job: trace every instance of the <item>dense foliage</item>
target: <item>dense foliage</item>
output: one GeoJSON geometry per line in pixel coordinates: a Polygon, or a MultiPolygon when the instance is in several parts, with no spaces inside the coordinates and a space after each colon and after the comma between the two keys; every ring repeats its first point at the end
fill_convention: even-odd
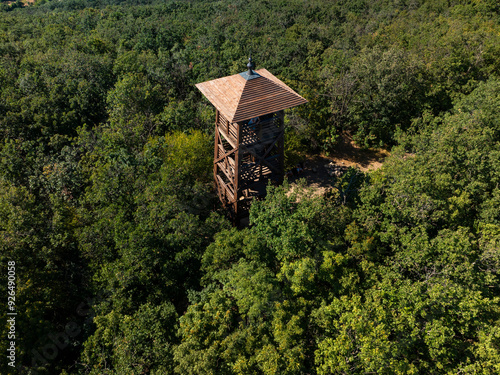
{"type": "MultiPolygon", "coordinates": [[[[0,291],[7,297],[7,261],[16,261],[16,367],[9,367],[5,358],[0,365],[1,374],[362,374],[371,373],[500,374],[500,8],[496,0],[343,0],[279,1],[39,0],[33,5],[0,3],[0,291]],[[208,102],[195,90],[194,83],[243,71],[250,51],[258,66],[271,71],[309,100],[309,104],[287,112],[287,161],[293,164],[300,152],[330,152],[342,133],[350,133],[360,146],[392,148],[392,154],[380,170],[364,174],[353,170],[334,181],[336,189],[325,196],[316,196],[306,187],[270,187],[267,199],[253,203],[249,228],[232,228],[213,192],[211,173],[214,113],[208,102]]],[[[1,309],[1,338],[7,338],[7,310],[1,309]]],[[[5,354],[9,341],[1,339],[0,349],[5,354]]]]}

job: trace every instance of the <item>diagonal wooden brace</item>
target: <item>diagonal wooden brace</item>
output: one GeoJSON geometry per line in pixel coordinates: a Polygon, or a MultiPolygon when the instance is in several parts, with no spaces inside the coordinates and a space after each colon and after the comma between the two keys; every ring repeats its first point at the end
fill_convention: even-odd
{"type": "Polygon", "coordinates": [[[265,159],[269,153],[279,140],[283,137],[284,133],[284,129],[283,129],[273,142],[267,149],[263,156],[260,156],[246,147],[242,145],[240,145],[240,147],[251,154],[257,159],[259,160],[256,166],[264,165],[268,167],[268,168],[276,173],[283,173],[283,171],[279,171],[273,166],[265,160],[265,159]]]}
{"type": "Polygon", "coordinates": [[[223,155],[217,158],[214,162],[215,163],[217,163],[223,159],[227,157],[233,153],[239,150],[237,149],[239,148],[234,148],[236,149],[233,149],[229,151],[228,151],[223,155]]]}

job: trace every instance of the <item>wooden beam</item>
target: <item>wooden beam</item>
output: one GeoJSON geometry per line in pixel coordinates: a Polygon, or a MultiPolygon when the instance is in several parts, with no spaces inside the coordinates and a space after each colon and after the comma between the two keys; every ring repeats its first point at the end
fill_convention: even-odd
{"type": "Polygon", "coordinates": [[[283,130],[282,131],[283,135],[280,139],[278,143],[278,163],[279,167],[283,172],[279,177],[279,183],[282,184],[284,179],[284,168],[285,170],[284,161],[284,134],[285,130],[284,125],[284,112],[282,109],[278,114],[278,118],[280,122],[280,126],[283,130]]]}
{"type": "Polygon", "coordinates": [[[231,190],[228,185],[224,183],[224,182],[220,176],[216,176],[218,177],[218,182],[221,187],[221,190],[224,190],[225,195],[229,195],[229,198],[231,198],[226,201],[228,202],[222,202],[226,205],[227,203],[228,205],[234,203],[235,201],[234,193],[231,190]]]}
{"type": "Polygon", "coordinates": [[[235,201],[234,206],[235,214],[237,217],[238,213],[238,204],[240,193],[239,189],[240,169],[240,156],[239,147],[241,140],[241,126],[237,124],[236,123],[237,129],[237,144],[235,156],[235,165],[234,167],[235,173],[233,185],[235,193],[235,201]]]}
{"type": "Polygon", "coordinates": [[[218,131],[223,135],[225,140],[235,149],[237,148],[237,145],[234,140],[232,140],[230,136],[220,127],[218,127],[218,131]]]}
{"type": "Polygon", "coordinates": [[[214,160],[214,163],[217,163],[223,159],[227,157],[238,150],[238,148],[234,148],[236,149],[233,149],[229,151],[228,151],[223,155],[219,157],[214,160]]]}
{"type": "MultiPolygon", "coordinates": [[[[257,163],[257,166],[260,166],[261,164],[266,166],[277,174],[283,173],[284,172],[277,169],[272,165],[267,162],[264,158],[256,154],[250,150],[246,150],[250,153],[260,161],[257,163]]],[[[242,147],[246,149],[244,146],[240,146],[242,147]]]]}
{"type": "Polygon", "coordinates": [[[280,139],[283,138],[284,132],[284,128],[280,133],[280,134],[266,151],[264,155],[265,156],[260,156],[255,153],[249,149],[245,146],[241,145],[246,151],[250,153],[259,160],[258,164],[256,165],[258,166],[262,164],[266,165],[269,168],[274,171],[278,174],[283,172],[283,168],[281,171],[276,169],[276,168],[265,161],[265,158],[280,139]]]}
{"type": "MultiPolygon", "coordinates": [[[[215,138],[214,155],[214,159],[216,158],[218,154],[219,140],[219,135],[217,122],[216,121],[215,128],[215,138]]],[[[217,163],[214,163],[213,169],[214,179],[216,181],[217,181],[217,177],[216,179],[217,173],[217,163]]],[[[216,118],[218,118],[218,114],[219,112],[217,109],[216,114],[216,118]]],[[[216,182],[216,187],[218,191],[218,186],[216,182]]]]}
{"type": "Polygon", "coordinates": [[[220,165],[218,165],[220,169],[225,175],[229,181],[233,181],[231,182],[234,186],[234,176],[232,176],[227,172],[226,168],[224,168],[220,165]]]}

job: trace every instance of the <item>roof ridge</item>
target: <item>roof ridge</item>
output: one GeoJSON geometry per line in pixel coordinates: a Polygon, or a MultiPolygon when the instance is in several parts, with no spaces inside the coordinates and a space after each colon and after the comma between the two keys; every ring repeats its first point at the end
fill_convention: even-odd
{"type": "Polygon", "coordinates": [[[245,81],[243,87],[243,88],[236,104],[234,112],[232,117],[230,120],[230,122],[233,122],[235,117],[236,117],[236,113],[238,112],[239,105],[245,91],[245,87],[247,86],[250,81],[245,79],[245,81]]]}

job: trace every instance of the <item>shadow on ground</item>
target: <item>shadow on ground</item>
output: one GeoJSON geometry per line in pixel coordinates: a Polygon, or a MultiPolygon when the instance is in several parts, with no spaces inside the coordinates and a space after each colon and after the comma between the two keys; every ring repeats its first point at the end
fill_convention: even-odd
{"type": "Polygon", "coordinates": [[[343,171],[349,167],[353,167],[365,172],[367,171],[379,169],[382,165],[385,158],[391,154],[385,149],[363,149],[355,145],[351,137],[347,135],[343,135],[331,154],[327,156],[323,155],[319,155],[307,157],[303,164],[303,172],[298,174],[289,176],[288,179],[292,184],[301,178],[306,179],[307,185],[319,190],[318,193],[322,193],[333,186],[335,177],[331,175],[332,173],[332,167],[343,171]]]}

